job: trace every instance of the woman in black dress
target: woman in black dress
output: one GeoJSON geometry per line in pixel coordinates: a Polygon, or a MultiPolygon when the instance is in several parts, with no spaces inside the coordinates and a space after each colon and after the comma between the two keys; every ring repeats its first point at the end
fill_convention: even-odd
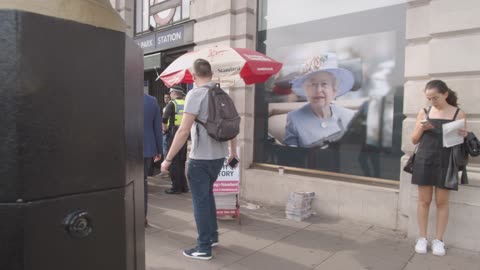
{"type": "MultiPolygon", "coordinates": [[[[412,142],[418,146],[413,167],[412,183],[418,185],[418,206],[417,210],[419,229],[419,237],[414,248],[417,253],[426,253],[428,244],[426,239],[427,233],[429,209],[432,199],[433,193],[435,190],[435,202],[437,209],[435,239],[431,242],[432,254],[440,256],[445,255],[445,249],[443,239],[448,220],[449,208],[449,189],[444,186],[445,180],[451,148],[443,147],[442,132],[442,125],[455,120],[465,119],[465,113],[457,107],[457,97],[455,92],[448,88],[446,84],[440,80],[433,80],[428,82],[425,88],[425,95],[432,106],[422,109],[417,116],[415,128],[412,135],[412,142]]],[[[465,137],[467,132],[466,127],[459,130],[459,134],[465,137]]]]}

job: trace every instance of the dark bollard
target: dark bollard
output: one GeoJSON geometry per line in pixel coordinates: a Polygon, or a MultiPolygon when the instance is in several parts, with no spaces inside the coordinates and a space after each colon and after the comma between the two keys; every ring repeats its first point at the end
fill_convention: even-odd
{"type": "Polygon", "coordinates": [[[145,270],[143,191],[143,52],[121,29],[120,19],[107,1],[69,1],[39,1],[7,0],[0,4],[0,270],[145,270]],[[87,9],[93,19],[89,21],[88,16],[73,16],[75,8],[87,9]],[[71,16],[56,16],[55,12],[63,9],[71,16]],[[36,6],[30,10],[24,6],[29,2],[36,6]]]}

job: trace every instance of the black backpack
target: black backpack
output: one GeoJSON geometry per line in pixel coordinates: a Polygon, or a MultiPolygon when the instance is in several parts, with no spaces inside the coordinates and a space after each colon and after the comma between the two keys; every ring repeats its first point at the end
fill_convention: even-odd
{"type": "Polygon", "coordinates": [[[208,115],[207,122],[204,123],[196,119],[196,122],[204,126],[211,137],[218,141],[228,141],[234,138],[239,134],[240,128],[240,117],[230,96],[222,89],[217,82],[214,86],[210,86],[208,92],[208,115]]]}

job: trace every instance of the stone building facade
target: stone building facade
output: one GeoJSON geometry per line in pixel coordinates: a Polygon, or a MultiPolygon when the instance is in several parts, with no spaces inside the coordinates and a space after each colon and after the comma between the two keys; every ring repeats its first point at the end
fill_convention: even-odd
{"type": "MultiPolygon", "coordinates": [[[[416,211],[417,195],[416,187],[410,184],[410,176],[400,169],[414,149],[410,137],[416,115],[426,103],[422,90],[426,82],[431,79],[443,79],[458,93],[460,105],[468,116],[468,128],[480,135],[480,114],[476,104],[480,98],[480,19],[477,15],[480,11],[480,2],[473,0],[425,0],[405,1],[392,1],[396,14],[404,14],[402,20],[390,22],[397,31],[395,50],[397,62],[396,69],[401,71],[400,82],[402,103],[399,109],[404,119],[398,122],[401,127],[394,130],[401,138],[397,148],[406,154],[398,158],[395,169],[381,167],[381,170],[393,170],[395,180],[376,177],[351,176],[347,173],[340,173],[285,166],[285,173],[279,174],[278,167],[284,167],[280,164],[266,164],[258,159],[255,150],[260,142],[257,136],[259,119],[265,116],[258,105],[258,95],[264,91],[262,86],[236,86],[229,91],[243,120],[238,142],[241,148],[241,197],[262,204],[284,206],[289,191],[315,191],[316,195],[313,205],[319,216],[351,219],[405,232],[415,238],[417,231],[416,211]]],[[[350,6],[351,10],[342,10],[316,19],[314,10],[320,10],[318,1],[305,0],[295,4],[288,0],[281,0],[277,9],[270,0],[190,0],[190,18],[193,24],[193,40],[188,50],[197,49],[220,44],[235,47],[244,47],[264,52],[264,45],[271,47],[269,37],[277,38],[275,31],[285,26],[291,36],[299,35],[309,22],[322,19],[329,23],[333,16],[344,16],[345,30],[349,27],[348,22],[383,10],[391,11],[392,7],[375,0],[367,1],[369,8],[350,6]],[[281,19],[275,22],[275,16],[293,22],[284,26],[281,19]],[[269,15],[262,14],[269,3],[269,15]],[[271,29],[263,26],[266,20],[271,25],[271,29]],[[291,13],[284,9],[291,3],[291,13]]],[[[468,168],[470,185],[461,186],[458,192],[452,192],[451,199],[450,221],[445,240],[450,245],[480,251],[480,234],[476,229],[480,223],[480,159],[473,158],[468,168]]],[[[132,0],[110,0],[127,21],[128,29],[134,29],[135,4],[132,0]]],[[[310,28],[310,35],[336,35],[335,29],[322,29],[321,25],[310,28]]],[[[430,233],[434,228],[434,221],[432,217],[430,233]]],[[[335,3],[325,8],[334,8],[335,3]]],[[[377,25],[372,23],[372,30],[377,25]]]]}

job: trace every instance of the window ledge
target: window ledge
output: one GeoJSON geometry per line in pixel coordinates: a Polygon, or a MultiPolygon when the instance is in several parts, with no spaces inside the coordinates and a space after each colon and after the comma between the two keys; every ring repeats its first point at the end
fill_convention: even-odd
{"type": "Polygon", "coordinates": [[[367,177],[336,173],[315,170],[299,168],[269,164],[258,163],[254,163],[249,169],[256,169],[277,172],[281,166],[284,170],[284,173],[294,175],[311,177],[322,178],[322,180],[328,180],[349,183],[361,184],[366,185],[386,188],[391,189],[399,190],[399,181],[389,180],[367,177]]]}

